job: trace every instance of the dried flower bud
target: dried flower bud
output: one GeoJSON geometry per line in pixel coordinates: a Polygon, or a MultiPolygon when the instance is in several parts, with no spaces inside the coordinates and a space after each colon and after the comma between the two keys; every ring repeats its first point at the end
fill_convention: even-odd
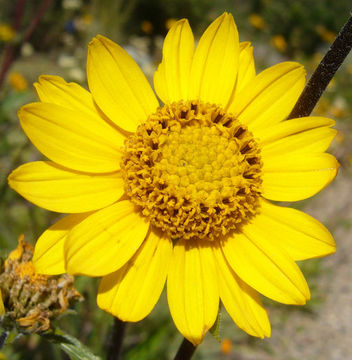
{"type": "Polygon", "coordinates": [[[24,241],[24,237],[20,236],[17,248],[11,252],[6,260],[0,269],[0,287],[5,313],[0,319],[0,324],[3,327],[13,327],[15,323],[22,330],[33,332],[42,332],[47,331],[50,327],[50,321],[54,319],[67,310],[70,304],[74,301],[81,300],[82,296],[78,292],[73,286],[73,282],[74,278],[70,275],[66,274],[59,276],[51,276],[36,274],[34,266],[32,262],[33,251],[33,247],[24,241]]]}

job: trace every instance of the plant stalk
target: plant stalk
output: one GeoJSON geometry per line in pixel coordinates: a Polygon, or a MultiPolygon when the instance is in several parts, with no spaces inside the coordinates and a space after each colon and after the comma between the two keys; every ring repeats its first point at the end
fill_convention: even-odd
{"type": "Polygon", "coordinates": [[[288,119],[298,118],[308,116],[310,115],[327,86],[349,53],[352,47],[352,15],[343,27],[328,51],[312,75],[293,109],[288,117],[288,119]]]}
{"type": "Polygon", "coordinates": [[[112,335],[108,345],[108,349],[107,360],[119,360],[121,356],[122,350],[122,346],[126,328],[126,322],[124,322],[117,318],[116,319],[115,317],[112,331],[112,335]]]}
{"type": "Polygon", "coordinates": [[[187,360],[191,359],[196,349],[196,346],[195,346],[185,338],[184,338],[178,351],[174,359],[175,360],[187,360]]]}
{"type": "MultiPolygon", "coordinates": [[[[32,34],[35,29],[42,18],[46,10],[53,0],[43,0],[39,8],[31,22],[28,27],[20,43],[15,46],[15,44],[11,43],[6,47],[3,61],[0,70],[0,90],[4,82],[6,76],[12,64],[17,57],[21,46],[24,42],[28,41],[32,34]]],[[[13,28],[17,33],[19,28],[24,8],[26,1],[22,0],[19,0],[16,10],[13,28]]]]}

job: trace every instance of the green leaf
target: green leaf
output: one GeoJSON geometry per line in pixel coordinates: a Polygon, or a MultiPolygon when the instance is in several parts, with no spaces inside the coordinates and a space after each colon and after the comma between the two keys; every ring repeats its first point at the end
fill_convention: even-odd
{"type": "Polygon", "coordinates": [[[101,360],[101,358],[95,355],[85,346],[77,339],[65,333],[61,330],[56,328],[52,331],[41,335],[47,340],[60,346],[60,348],[68,354],[72,360],[101,360]]]}
{"type": "Polygon", "coordinates": [[[217,316],[217,318],[214,324],[209,331],[215,338],[218,342],[221,342],[220,330],[220,326],[222,314],[222,306],[220,302],[218,313],[217,316]]]}

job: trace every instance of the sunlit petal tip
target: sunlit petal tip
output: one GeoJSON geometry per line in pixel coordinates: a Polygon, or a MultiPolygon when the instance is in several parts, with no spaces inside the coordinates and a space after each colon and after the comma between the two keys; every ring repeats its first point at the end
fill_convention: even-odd
{"type": "Polygon", "coordinates": [[[214,23],[218,21],[219,22],[222,24],[223,23],[227,23],[231,26],[236,26],[234,18],[232,14],[227,12],[225,12],[213,21],[214,23]]]}
{"type": "Polygon", "coordinates": [[[67,84],[67,83],[62,77],[55,75],[43,74],[39,76],[38,80],[39,81],[33,84],[37,84],[42,85],[40,84],[46,81],[53,81],[65,84],[67,84]]]}
{"type": "Polygon", "coordinates": [[[240,278],[251,287],[263,295],[281,303],[288,304],[303,305],[310,296],[308,285],[302,273],[297,265],[285,250],[275,245],[267,234],[257,227],[254,220],[254,222],[245,226],[242,234],[238,234],[230,240],[224,241],[221,245],[225,256],[231,267],[240,278]]]}
{"type": "Polygon", "coordinates": [[[92,47],[93,46],[98,42],[100,37],[104,37],[103,36],[99,34],[97,35],[91,39],[91,40],[88,44],[88,48],[92,47]]]}
{"type": "Polygon", "coordinates": [[[124,140],[124,136],[94,113],[83,112],[73,108],[65,107],[56,103],[50,103],[36,102],[24,106],[19,110],[18,114],[22,128],[35,147],[52,161],[69,169],[93,173],[104,173],[116,171],[120,169],[121,146],[124,140]],[[71,121],[64,121],[69,118],[71,121]]]}
{"type": "Polygon", "coordinates": [[[90,276],[104,276],[112,273],[120,268],[127,263],[138,250],[146,237],[149,227],[149,222],[137,212],[134,205],[129,200],[123,200],[93,213],[81,222],[70,231],[64,245],[64,250],[67,272],[73,274],[80,274],[90,276]]]}
{"type": "Polygon", "coordinates": [[[189,22],[188,19],[184,18],[183,18],[181,19],[180,19],[174,23],[171,27],[169,31],[172,29],[173,29],[181,25],[181,26],[186,25],[184,26],[189,26],[189,22]]]}
{"type": "Polygon", "coordinates": [[[194,99],[200,99],[204,102],[219,104],[225,108],[228,104],[233,92],[237,79],[239,56],[239,38],[237,28],[231,14],[224,13],[212,22],[200,38],[194,54],[190,76],[191,77],[189,98],[194,99]]]}
{"type": "Polygon", "coordinates": [[[240,50],[243,51],[241,50],[246,50],[248,48],[252,48],[253,50],[253,47],[250,41],[242,41],[244,42],[240,42],[240,50]]]}
{"type": "Polygon", "coordinates": [[[270,324],[267,312],[262,303],[259,293],[242,281],[229,265],[220,247],[214,247],[213,249],[218,275],[219,292],[222,303],[226,310],[238,327],[245,331],[250,335],[262,338],[270,333],[270,324]]]}
{"type": "Polygon", "coordinates": [[[113,273],[103,277],[99,287],[97,301],[99,307],[111,313],[124,321],[135,322],[141,320],[151,312],[157,302],[164,287],[171,256],[172,256],[172,243],[170,239],[158,232],[151,230],[148,236],[139,249],[129,262],[120,269],[113,273]]]}
{"type": "Polygon", "coordinates": [[[102,35],[98,35],[97,37],[93,38],[88,47],[87,68],[87,75],[89,88],[95,101],[98,106],[107,117],[118,126],[127,131],[134,132],[140,123],[145,121],[150,114],[154,113],[159,104],[155,95],[147,79],[138,65],[132,57],[120,46],[102,35]]]}
{"type": "Polygon", "coordinates": [[[170,312],[176,326],[183,336],[195,345],[198,345],[215,322],[219,305],[219,293],[217,279],[217,272],[214,258],[211,247],[207,247],[202,245],[201,241],[193,241],[181,239],[174,247],[173,254],[169,268],[167,284],[167,295],[170,312]]]}
{"type": "Polygon", "coordinates": [[[72,229],[75,226],[85,219],[91,213],[83,213],[79,214],[75,214],[66,216],[61,219],[48,228],[39,238],[36,243],[32,260],[37,273],[48,275],[58,275],[66,272],[66,269],[64,255],[64,243],[68,234],[72,229]]]}
{"type": "Polygon", "coordinates": [[[120,172],[96,175],[74,172],[48,161],[36,161],[24,164],[13,171],[8,178],[11,189],[12,188],[22,196],[33,203],[41,207],[52,211],[64,213],[81,213],[105,207],[113,203],[119,199],[124,192],[123,185],[123,180],[120,172]]]}

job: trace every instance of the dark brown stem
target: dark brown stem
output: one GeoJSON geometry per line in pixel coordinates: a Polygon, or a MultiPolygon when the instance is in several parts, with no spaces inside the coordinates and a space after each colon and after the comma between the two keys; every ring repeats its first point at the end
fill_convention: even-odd
{"type": "Polygon", "coordinates": [[[52,0],[44,0],[39,8],[31,22],[26,30],[23,38],[22,43],[28,41],[39,22],[42,18],[46,10],[52,2],[52,0]]]}
{"type": "Polygon", "coordinates": [[[122,346],[127,323],[122,321],[115,317],[111,336],[108,346],[108,349],[107,360],[119,360],[121,355],[122,350],[122,346]]]}
{"type": "Polygon", "coordinates": [[[333,77],[349,53],[352,47],[352,16],[350,18],[341,30],[337,37],[311,77],[291,113],[288,118],[289,119],[302,117],[310,115],[322,94],[333,77]]]}
{"type": "Polygon", "coordinates": [[[14,31],[17,32],[20,26],[21,21],[23,12],[24,10],[25,4],[27,0],[18,0],[16,7],[15,15],[14,18],[13,22],[13,26],[12,26],[14,31]]]}
{"type": "Polygon", "coordinates": [[[175,360],[190,360],[193,355],[196,349],[196,346],[195,346],[185,338],[184,339],[174,359],[175,360]]]}
{"type": "MultiPolygon", "coordinates": [[[[52,2],[52,0],[43,0],[39,8],[27,29],[20,43],[16,47],[12,42],[7,46],[5,50],[4,59],[1,66],[0,75],[0,90],[5,79],[7,73],[18,54],[18,50],[24,42],[28,41],[39,22],[43,16],[45,12],[48,7],[52,2]]],[[[23,0],[19,0],[18,3],[15,14],[14,23],[13,27],[15,31],[18,31],[23,12],[25,1],[23,0]]]]}

